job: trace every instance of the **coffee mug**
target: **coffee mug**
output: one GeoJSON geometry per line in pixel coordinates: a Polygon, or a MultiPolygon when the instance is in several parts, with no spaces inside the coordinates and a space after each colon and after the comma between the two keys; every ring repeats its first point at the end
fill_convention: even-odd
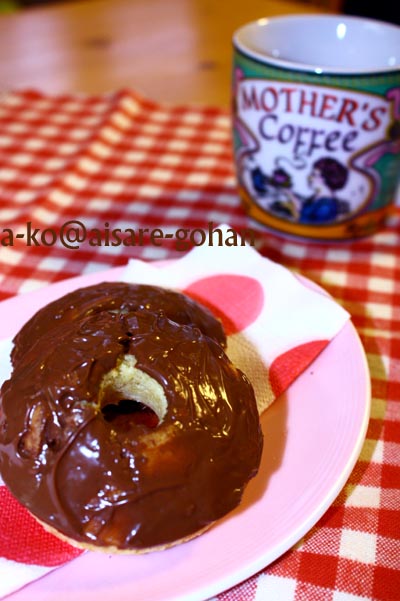
{"type": "Polygon", "coordinates": [[[249,215],[267,226],[286,234],[324,240],[346,239],[367,235],[376,231],[383,225],[394,204],[400,180],[400,27],[374,20],[338,15],[315,15],[305,14],[261,19],[243,26],[234,34],[233,95],[233,128],[234,156],[240,194],[249,215]]]}

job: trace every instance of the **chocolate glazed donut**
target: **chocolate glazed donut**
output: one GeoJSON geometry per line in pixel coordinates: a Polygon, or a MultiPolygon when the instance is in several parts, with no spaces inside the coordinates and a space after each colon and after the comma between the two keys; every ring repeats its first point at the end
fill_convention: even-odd
{"type": "MultiPolygon", "coordinates": [[[[0,412],[0,471],[11,492],[44,524],[80,546],[118,551],[140,552],[166,547],[194,536],[238,505],[247,482],[257,472],[262,452],[262,437],[254,393],[248,380],[227,358],[220,343],[189,323],[177,323],[165,306],[157,312],[159,288],[147,287],[148,301],[130,304],[127,291],[134,295],[138,287],[122,284],[103,284],[73,293],[41,310],[17,335],[12,377],[2,385],[0,412]],[[144,411],[136,412],[139,402],[148,408],[144,411]],[[115,290],[122,292],[117,302],[115,290]]],[[[214,318],[197,305],[194,312],[202,316],[200,322],[221,337],[221,330],[214,318]]],[[[188,299],[177,293],[171,293],[179,303],[174,316],[179,314],[188,299]]]]}

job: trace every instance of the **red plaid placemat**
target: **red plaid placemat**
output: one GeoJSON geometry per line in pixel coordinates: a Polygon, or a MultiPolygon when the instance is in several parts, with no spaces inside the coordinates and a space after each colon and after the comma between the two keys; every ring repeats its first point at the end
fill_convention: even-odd
{"type": "Polygon", "coordinates": [[[372,379],[372,412],[367,437],[359,460],[343,491],[313,530],[291,551],[243,584],[218,596],[219,601],[278,599],[284,601],[318,599],[340,601],[355,599],[385,601],[400,599],[400,207],[396,209],[387,229],[367,239],[339,245],[289,241],[268,233],[245,216],[236,192],[232,163],[229,118],[222,110],[203,108],[158,106],[127,91],[96,97],[65,96],[49,97],[33,92],[4,94],[0,99],[0,220],[2,243],[0,247],[1,299],[72,276],[125,264],[128,258],[162,259],[181,255],[172,236],[155,245],[148,236],[155,229],[173,233],[180,228],[208,228],[208,223],[228,223],[233,228],[252,227],[256,232],[257,247],[263,254],[299,272],[325,287],[351,314],[367,353],[372,379]],[[58,237],[66,221],[80,222],[93,231],[114,228],[149,229],[134,246],[94,244],[96,237],[66,249],[58,237]],[[24,234],[24,238],[11,240],[9,232],[24,234]],[[31,223],[29,247],[27,243],[27,223],[31,223]],[[51,229],[58,235],[54,244],[51,229]]]}

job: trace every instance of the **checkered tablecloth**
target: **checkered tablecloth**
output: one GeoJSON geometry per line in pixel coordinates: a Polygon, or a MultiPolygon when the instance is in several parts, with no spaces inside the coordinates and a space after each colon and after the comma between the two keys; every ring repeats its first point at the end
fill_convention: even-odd
{"type": "Polygon", "coordinates": [[[260,573],[235,588],[218,596],[218,601],[382,600],[400,600],[400,207],[396,209],[386,229],[369,238],[342,244],[320,244],[284,239],[268,232],[245,216],[236,191],[232,165],[229,118],[221,109],[159,106],[127,91],[94,97],[68,96],[49,97],[33,92],[6,93],[0,97],[0,299],[5,299],[62,279],[125,264],[129,258],[160,259],[182,256],[173,236],[162,240],[148,238],[155,229],[173,233],[180,228],[209,228],[208,223],[227,223],[233,228],[251,227],[256,233],[256,247],[264,255],[300,273],[323,286],[351,314],[366,351],[372,378],[372,412],[366,439],[358,462],[342,492],[315,527],[291,550],[260,573]],[[79,222],[92,232],[115,228],[144,231],[133,246],[101,244],[95,234],[90,240],[61,243],[60,234],[65,223],[71,221],[72,235],[78,236],[79,222]]]}

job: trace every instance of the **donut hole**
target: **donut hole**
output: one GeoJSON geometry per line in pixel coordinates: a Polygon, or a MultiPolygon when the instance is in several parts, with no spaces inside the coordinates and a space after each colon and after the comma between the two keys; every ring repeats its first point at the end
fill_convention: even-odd
{"type": "Polygon", "coordinates": [[[156,413],[149,407],[138,401],[130,399],[122,399],[116,403],[109,403],[102,407],[102,413],[105,420],[114,424],[121,422],[119,421],[127,420],[136,424],[142,424],[148,426],[146,427],[155,428],[159,423],[159,419],[156,413]]]}
{"type": "Polygon", "coordinates": [[[100,386],[99,395],[100,409],[105,420],[114,424],[121,423],[125,420],[132,421],[154,427],[162,423],[167,411],[168,405],[163,388],[158,382],[146,373],[136,367],[136,358],[132,355],[124,355],[113,369],[106,373],[103,377],[100,386]]]}

